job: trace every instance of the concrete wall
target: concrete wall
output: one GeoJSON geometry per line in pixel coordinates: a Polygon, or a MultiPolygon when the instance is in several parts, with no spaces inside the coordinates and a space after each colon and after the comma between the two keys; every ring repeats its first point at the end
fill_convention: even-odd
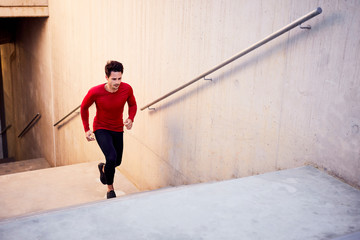
{"type": "Polygon", "coordinates": [[[7,126],[11,125],[12,127],[7,130],[6,135],[2,137],[6,138],[8,142],[8,156],[14,157],[16,152],[15,148],[16,144],[14,122],[14,108],[13,103],[12,80],[12,73],[10,65],[11,61],[11,57],[15,57],[14,45],[10,43],[0,45],[1,62],[2,66],[3,87],[5,112],[5,125],[7,126]]]}
{"type": "Polygon", "coordinates": [[[52,83],[51,78],[49,36],[46,21],[48,20],[41,18],[28,18],[17,21],[15,33],[16,37],[15,42],[2,45],[1,50],[4,84],[6,119],[7,124],[13,125],[7,132],[9,153],[10,157],[20,160],[44,157],[52,164],[55,158],[54,153],[54,142],[52,122],[53,122],[52,83]],[[38,112],[42,116],[35,125],[21,138],[17,137],[38,112]]]}
{"type": "MultiPolygon", "coordinates": [[[[79,105],[90,87],[105,82],[103,69],[107,59],[115,59],[123,62],[125,69],[123,80],[133,86],[139,108],[171,90],[187,82],[245,48],[319,6],[323,8],[323,13],[304,25],[311,24],[311,31],[297,28],[224,68],[208,76],[213,81],[201,81],[155,105],[156,111],[138,111],[133,130],[125,132],[125,150],[121,170],[126,174],[142,189],[152,189],[166,186],[236,178],[283,169],[298,167],[309,163],[319,166],[355,185],[360,186],[360,113],[359,50],[360,2],[355,0],[349,1],[289,1],[285,0],[255,1],[216,0],[178,1],[162,0],[144,1],[63,1],[49,0],[49,18],[44,27],[47,36],[37,36],[47,44],[33,48],[31,54],[19,51],[19,57],[23,55],[38,60],[32,64],[44,67],[50,83],[42,83],[41,88],[49,87],[54,95],[40,97],[39,102],[53,102],[50,110],[54,116],[46,119],[46,131],[51,132],[51,125],[79,105]],[[39,51],[44,51],[46,62],[34,56],[39,51]]],[[[96,143],[88,143],[85,139],[79,114],[75,114],[58,128],[54,128],[53,143],[50,136],[43,136],[46,141],[46,149],[52,149],[56,155],[48,154],[47,159],[55,166],[104,159],[96,143]]],[[[96,113],[92,107],[91,118],[96,113]]]]}

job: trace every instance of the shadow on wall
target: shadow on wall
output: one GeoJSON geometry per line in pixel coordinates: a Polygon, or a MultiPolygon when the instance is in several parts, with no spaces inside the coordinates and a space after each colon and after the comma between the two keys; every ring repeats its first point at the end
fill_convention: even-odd
{"type": "MultiPolygon", "coordinates": [[[[235,67],[219,75],[215,78],[212,78],[212,81],[208,81],[200,86],[185,93],[157,107],[149,112],[151,114],[156,114],[156,112],[167,108],[177,104],[181,102],[184,98],[188,98],[194,94],[207,89],[217,82],[223,79],[228,79],[232,75],[238,73],[243,69],[245,69],[253,65],[254,63],[267,60],[273,55],[278,52],[285,47],[289,47],[309,36],[302,31],[312,31],[309,33],[316,31],[324,31],[335,23],[343,18],[339,13],[335,13],[330,16],[326,16],[317,23],[316,28],[312,28],[311,30],[306,29],[298,32],[289,38],[278,42],[272,48],[265,51],[257,55],[252,57],[248,60],[235,66],[235,67]]],[[[341,25],[341,22],[337,23],[341,25]]],[[[257,48],[255,51],[259,51],[257,48]]],[[[229,64],[234,64],[233,62],[229,64]]]]}
{"type": "Polygon", "coordinates": [[[4,84],[7,90],[6,113],[6,121],[12,124],[14,128],[8,136],[8,143],[9,155],[19,160],[35,158],[43,155],[46,159],[51,159],[50,155],[44,156],[45,151],[49,152],[43,143],[50,142],[42,138],[48,130],[46,130],[47,122],[43,122],[49,117],[49,112],[44,110],[44,104],[50,97],[43,97],[49,92],[41,91],[41,86],[49,81],[40,81],[41,77],[46,77],[47,71],[43,71],[45,62],[42,57],[44,54],[47,46],[43,41],[45,34],[47,18],[16,18],[16,24],[13,25],[14,37],[14,41],[11,45],[5,46],[5,59],[7,68],[5,73],[6,77],[4,84]],[[32,125],[36,125],[36,131],[31,130],[27,132],[25,137],[19,140],[18,135],[29,122],[28,117],[32,117],[35,110],[44,114],[41,118],[35,119],[32,125]]]}

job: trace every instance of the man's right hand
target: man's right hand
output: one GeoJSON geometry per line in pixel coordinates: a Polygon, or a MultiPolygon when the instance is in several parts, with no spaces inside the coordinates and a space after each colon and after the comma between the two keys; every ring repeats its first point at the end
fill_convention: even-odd
{"type": "Polygon", "coordinates": [[[86,136],[87,141],[94,141],[95,139],[93,132],[90,130],[89,129],[86,133],[85,132],[86,136]]]}

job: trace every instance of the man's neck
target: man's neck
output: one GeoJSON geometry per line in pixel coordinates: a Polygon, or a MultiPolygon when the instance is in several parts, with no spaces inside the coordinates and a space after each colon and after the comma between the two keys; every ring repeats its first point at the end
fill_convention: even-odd
{"type": "Polygon", "coordinates": [[[105,87],[105,90],[111,93],[115,93],[118,89],[114,89],[110,88],[110,86],[106,83],[104,87],[105,87]]]}

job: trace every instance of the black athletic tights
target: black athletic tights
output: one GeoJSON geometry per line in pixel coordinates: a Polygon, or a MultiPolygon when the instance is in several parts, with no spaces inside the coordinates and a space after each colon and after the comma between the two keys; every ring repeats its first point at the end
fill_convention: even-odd
{"type": "Polygon", "coordinates": [[[122,160],[123,148],[123,132],[116,132],[108,130],[103,129],[99,129],[94,132],[97,142],[105,156],[106,161],[105,168],[105,173],[107,185],[112,185],[114,180],[115,167],[120,165],[122,160]]]}

